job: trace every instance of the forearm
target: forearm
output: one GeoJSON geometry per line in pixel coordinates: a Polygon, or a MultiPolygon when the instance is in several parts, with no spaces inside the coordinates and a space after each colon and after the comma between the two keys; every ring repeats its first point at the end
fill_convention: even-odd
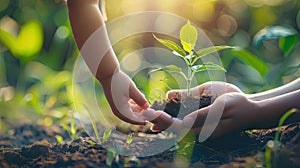
{"type": "Polygon", "coordinates": [[[112,77],[113,73],[119,70],[119,66],[118,61],[110,44],[105,25],[104,21],[99,9],[98,4],[99,0],[68,0],[69,17],[74,37],[77,45],[86,63],[92,72],[101,83],[112,77]]]}
{"type": "Polygon", "coordinates": [[[273,127],[277,125],[280,119],[284,113],[294,108],[298,109],[299,111],[300,107],[300,101],[299,103],[300,97],[300,90],[295,90],[297,91],[292,91],[288,93],[275,97],[263,100],[258,102],[260,111],[259,109],[257,116],[260,117],[256,119],[260,122],[258,126],[265,128],[273,127]]]}
{"type": "Polygon", "coordinates": [[[254,94],[250,94],[249,97],[252,100],[262,100],[274,97],[288,93],[293,91],[298,90],[300,89],[300,78],[299,78],[287,84],[277,88],[263,92],[254,94]]]}

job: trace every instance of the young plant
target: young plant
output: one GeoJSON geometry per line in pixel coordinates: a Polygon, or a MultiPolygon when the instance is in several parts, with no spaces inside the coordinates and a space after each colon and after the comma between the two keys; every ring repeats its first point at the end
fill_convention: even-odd
{"type": "Polygon", "coordinates": [[[103,141],[107,140],[110,136],[112,132],[112,128],[109,128],[105,130],[103,136],[102,140],[103,138],[103,141]]]}
{"type": "Polygon", "coordinates": [[[220,50],[229,49],[234,47],[228,46],[215,46],[207,48],[202,49],[198,51],[195,51],[194,47],[195,47],[197,39],[198,33],[196,28],[190,24],[189,20],[181,29],[180,32],[180,40],[182,47],[172,41],[158,38],[154,35],[153,34],[154,38],[167,47],[172,50],[174,55],[178,56],[183,59],[187,66],[187,73],[184,73],[181,68],[178,67],[174,65],[170,65],[150,71],[150,73],[152,73],[156,71],[167,71],[173,73],[178,73],[182,75],[186,81],[186,82],[188,94],[189,97],[190,93],[191,83],[194,76],[197,72],[203,71],[208,69],[211,70],[219,70],[226,71],[224,68],[218,65],[213,63],[208,62],[210,63],[197,64],[197,62],[202,56],[207,55],[220,50]]]}
{"type": "Polygon", "coordinates": [[[116,152],[113,150],[108,150],[106,156],[106,165],[109,167],[111,167],[114,160],[116,156],[116,152]]]}
{"type": "Polygon", "coordinates": [[[133,140],[133,133],[130,133],[127,137],[126,143],[129,144],[131,144],[133,140]]]}
{"type": "Polygon", "coordinates": [[[72,114],[70,125],[66,124],[62,124],[63,129],[68,132],[69,135],[72,140],[76,138],[77,136],[78,138],[78,133],[77,135],[78,129],[75,125],[75,117],[73,113],[72,114]]]}

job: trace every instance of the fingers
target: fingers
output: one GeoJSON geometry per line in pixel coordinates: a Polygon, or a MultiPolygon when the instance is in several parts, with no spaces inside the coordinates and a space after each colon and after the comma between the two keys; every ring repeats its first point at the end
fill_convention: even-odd
{"type": "Polygon", "coordinates": [[[132,111],[130,107],[127,107],[122,110],[122,112],[121,114],[118,110],[114,109],[112,110],[115,115],[120,119],[126,122],[137,125],[145,125],[146,123],[146,122],[143,118],[132,111]]]}
{"type": "Polygon", "coordinates": [[[139,106],[131,99],[129,101],[130,107],[133,112],[138,113],[144,110],[144,109],[139,106]]]}
{"type": "Polygon", "coordinates": [[[207,117],[208,113],[210,109],[210,106],[203,108],[193,112],[192,113],[188,115],[183,118],[183,125],[188,128],[191,128],[202,127],[207,117]]]}
{"type": "Polygon", "coordinates": [[[130,88],[129,93],[129,97],[138,105],[143,109],[145,109],[149,108],[149,104],[145,97],[144,96],[137,88],[132,82],[129,87],[130,87],[129,90],[130,88]]]}
{"type": "MultiPolygon", "coordinates": [[[[192,96],[210,95],[212,95],[215,97],[217,97],[223,94],[233,92],[237,92],[242,93],[242,91],[236,86],[232,84],[224,82],[218,81],[210,81],[193,88],[190,91],[192,96]]],[[[187,90],[172,90],[167,93],[167,98],[170,99],[171,99],[175,97],[181,98],[179,97],[186,97],[187,95],[187,90]]]]}
{"type": "Polygon", "coordinates": [[[151,129],[154,131],[159,131],[164,130],[170,127],[174,121],[172,117],[166,113],[162,111],[156,111],[152,109],[148,109],[142,112],[144,113],[142,114],[145,118],[145,120],[147,120],[153,123],[154,125],[151,129]]]}

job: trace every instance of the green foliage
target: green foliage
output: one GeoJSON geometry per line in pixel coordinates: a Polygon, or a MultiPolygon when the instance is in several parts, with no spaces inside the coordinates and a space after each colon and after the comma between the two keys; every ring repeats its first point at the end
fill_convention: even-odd
{"type": "MultiPolygon", "coordinates": [[[[283,115],[280,119],[278,123],[278,127],[284,126],[283,125],[284,123],[289,116],[296,112],[296,110],[292,110],[294,109],[290,110],[283,115]]],[[[275,143],[279,143],[279,139],[280,131],[279,129],[275,134],[275,138],[274,139],[275,143]]]]}
{"type": "Polygon", "coordinates": [[[103,136],[102,140],[103,138],[103,140],[107,140],[110,136],[112,132],[112,130],[113,129],[109,128],[105,130],[103,136]]]}
{"type": "Polygon", "coordinates": [[[183,59],[187,66],[187,74],[183,73],[182,69],[174,65],[170,65],[150,71],[149,73],[152,73],[158,71],[166,71],[172,73],[177,73],[183,76],[187,83],[188,96],[190,93],[190,89],[192,80],[195,74],[195,73],[207,70],[221,70],[226,72],[226,70],[222,67],[218,65],[213,63],[197,64],[196,63],[199,59],[201,57],[221,50],[233,48],[234,47],[226,46],[215,46],[207,48],[202,49],[196,52],[195,53],[194,48],[196,44],[198,33],[196,28],[188,22],[181,28],[180,33],[180,40],[181,44],[183,47],[183,49],[178,45],[176,43],[169,40],[161,39],[153,35],[155,39],[170,49],[173,50],[174,55],[178,56],[183,59]]]}
{"type": "Polygon", "coordinates": [[[59,135],[55,135],[55,137],[58,143],[63,143],[63,137],[59,135]]]}
{"type": "Polygon", "coordinates": [[[90,145],[92,146],[96,145],[96,142],[89,140],[85,141],[90,145]]]}
{"type": "MultiPolygon", "coordinates": [[[[254,36],[253,41],[254,48],[259,51],[260,51],[265,47],[261,47],[264,42],[270,41],[272,40],[277,42],[274,46],[281,50],[281,57],[280,66],[272,65],[272,63],[271,62],[271,66],[276,68],[264,72],[268,72],[267,73],[266,83],[273,85],[275,87],[280,85],[283,84],[283,77],[288,75],[292,75],[294,73],[299,69],[299,65],[294,66],[291,66],[292,62],[293,62],[291,56],[298,41],[297,32],[290,28],[281,26],[271,26],[265,28],[261,30],[254,36]]],[[[263,67],[262,63],[258,63],[257,65],[263,67]]],[[[260,70],[262,69],[260,69],[254,68],[257,70],[262,74],[260,70]]],[[[246,63],[253,67],[254,67],[253,64],[246,63]]],[[[265,69],[267,68],[262,68],[265,69]]]]}
{"type": "Polygon", "coordinates": [[[236,57],[240,59],[247,64],[259,72],[261,76],[265,76],[268,71],[268,67],[267,64],[262,61],[255,56],[255,55],[248,51],[244,49],[236,47],[236,48],[232,50],[232,52],[236,57]]]}
{"type": "Polygon", "coordinates": [[[192,66],[191,69],[193,73],[199,72],[207,70],[221,70],[225,72],[227,71],[222,67],[216,64],[212,63],[204,63],[206,64],[196,65],[192,66]]]}
{"type": "Polygon", "coordinates": [[[294,48],[296,44],[297,40],[297,35],[295,34],[293,35],[288,36],[284,37],[281,37],[279,40],[279,48],[285,53],[290,53],[294,48]]]}
{"type": "Polygon", "coordinates": [[[42,47],[43,43],[43,32],[41,24],[37,21],[33,20],[28,22],[21,27],[18,37],[16,37],[10,33],[5,31],[4,30],[0,28],[0,34],[1,34],[0,38],[0,42],[5,46],[12,52],[14,56],[26,62],[26,61],[30,61],[32,59],[38,54],[42,47]]]}
{"type": "Polygon", "coordinates": [[[110,167],[111,165],[112,167],[113,160],[114,160],[116,156],[116,152],[112,150],[108,150],[106,156],[106,165],[110,167]]]}
{"type": "Polygon", "coordinates": [[[127,137],[126,143],[129,144],[131,144],[133,140],[133,133],[130,133],[127,137]]]}
{"type": "Polygon", "coordinates": [[[161,43],[177,53],[182,56],[185,56],[186,54],[184,50],[178,45],[174,42],[169,40],[161,39],[160,39],[154,35],[153,35],[155,39],[161,43]]]}
{"type": "Polygon", "coordinates": [[[222,50],[228,49],[232,49],[235,47],[229,46],[212,46],[214,47],[205,48],[200,50],[195,53],[195,58],[193,60],[192,64],[195,64],[198,59],[203,56],[216,52],[222,50]]]}
{"type": "Polygon", "coordinates": [[[187,24],[186,24],[181,28],[180,33],[180,40],[184,50],[189,53],[194,49],[197,39],[198,33],[196,28],[190,24],[190,21],[188,21],[187,24]]]}
{"type": "Polygon", "coordinates": [[[270,140],[271,141],[267,141],[269,142],[267,143],[264,155],[265,162],[266,168],[272,168],[272,151],[274,142],[270,140]]]}
{"type": "Polygon", "coordinates": [[[169,65],[161,68],[159,68],[155,69],[149,72],[149,74],[150,74],[157,71],[165,71],[173,73],[178,73],[185,77],[186,81],[187,79],[184,73],[183,73],[181,68],[174,65],[169,65]]]}
{"type": "Polygon", "coordinates": [[[280,43],[279,44],[280,48],[284,51],[288,51],[295,45],[296,39],[296,32],[293,30],[289,28],[281,26],[269,26],[271,27],[267,27],[261,30],[254,36],[253,41],[254,46],[257,50],[262,45],[264,41],[275,39],[280,39],[280,43]]]}

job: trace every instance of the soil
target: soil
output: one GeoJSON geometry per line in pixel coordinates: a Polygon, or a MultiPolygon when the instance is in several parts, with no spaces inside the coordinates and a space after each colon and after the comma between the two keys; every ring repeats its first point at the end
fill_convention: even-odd
{"type": "Polygon", "coordinates": [[[203,95],[200,97],[194,97],[190,96],[184,99],[180,99],[179,97],[176,97],[172,99],[162,102],[154,102],[152,106],[152,108],[156,109],[157,110],[162,110],[166,112],[172,116],[172,117],[176,117],[181,119],[188,114],[198,109],[208,106],[212,103],[213,103],[214,99],[212,96],[208,95],[203,95]]]}
{"type": "MultiPolygon", "coordinates": [[[[0,136],[0,167],[78,167],[82,168],[89,167],[196,167],[205,167],[209,168],[216,167],[265,167],[270,164],[274,167],[300,167],[300,122],[278,128],[252,131],[245,131],[211,140],[206,141],[202,143],[195,142],[189,135],[176,145],[167,150],[162,153],[146,157],[140,157],[136,152],[136,157],[120,156],[117,155],[112,162],[108,162],[112,153],[101,147],[106,144],[112,143],[112,137],[117,137],[114,130],[109,138],[101,144],[95,142],[95,140],[84,133],[83,129],[78,130],[78,137],[72,140],[68,134],[62,127],[55,125],[49,127],[38,125],[23,125],[10,129],[7,135],[0,136]],[[275,134],[278,130],[280,133],[280,145],[273,147],[270,140],[274,140],[275,134]],[[55,136],[63,137],[64,143],[58,143],[55,136]],[[265,160],[263,156],[267,156],[265,160]]],[[[133,143],[127,145],[126,139],[122,145],[125,150],[131,148],[142,148],[148,146],[152,143],[138,139],[143,136],[148,136],[154,138],[171,138],[161,133],[155,134],[149,133],[146,129],[142,129],[133,135],[133,143]]],[[[206,97],[195,101],[199,109],[199,100],[201,106],[208,106],[202,102],[212,102],[212,99],[206,97]]],[[[152,106],[163,109],[175,109],[172,107],[164,107],[166,103],[156,103],[152,106]]],[[[169,101],[172,105],[177,106],[178,99],[169,101]]],[[[184,101],[186,107],[192,107],[188,104],[188,101],[184,101]]],[[[178,114],[172,114],[180,116],[181,110],[178,114]]]]}

